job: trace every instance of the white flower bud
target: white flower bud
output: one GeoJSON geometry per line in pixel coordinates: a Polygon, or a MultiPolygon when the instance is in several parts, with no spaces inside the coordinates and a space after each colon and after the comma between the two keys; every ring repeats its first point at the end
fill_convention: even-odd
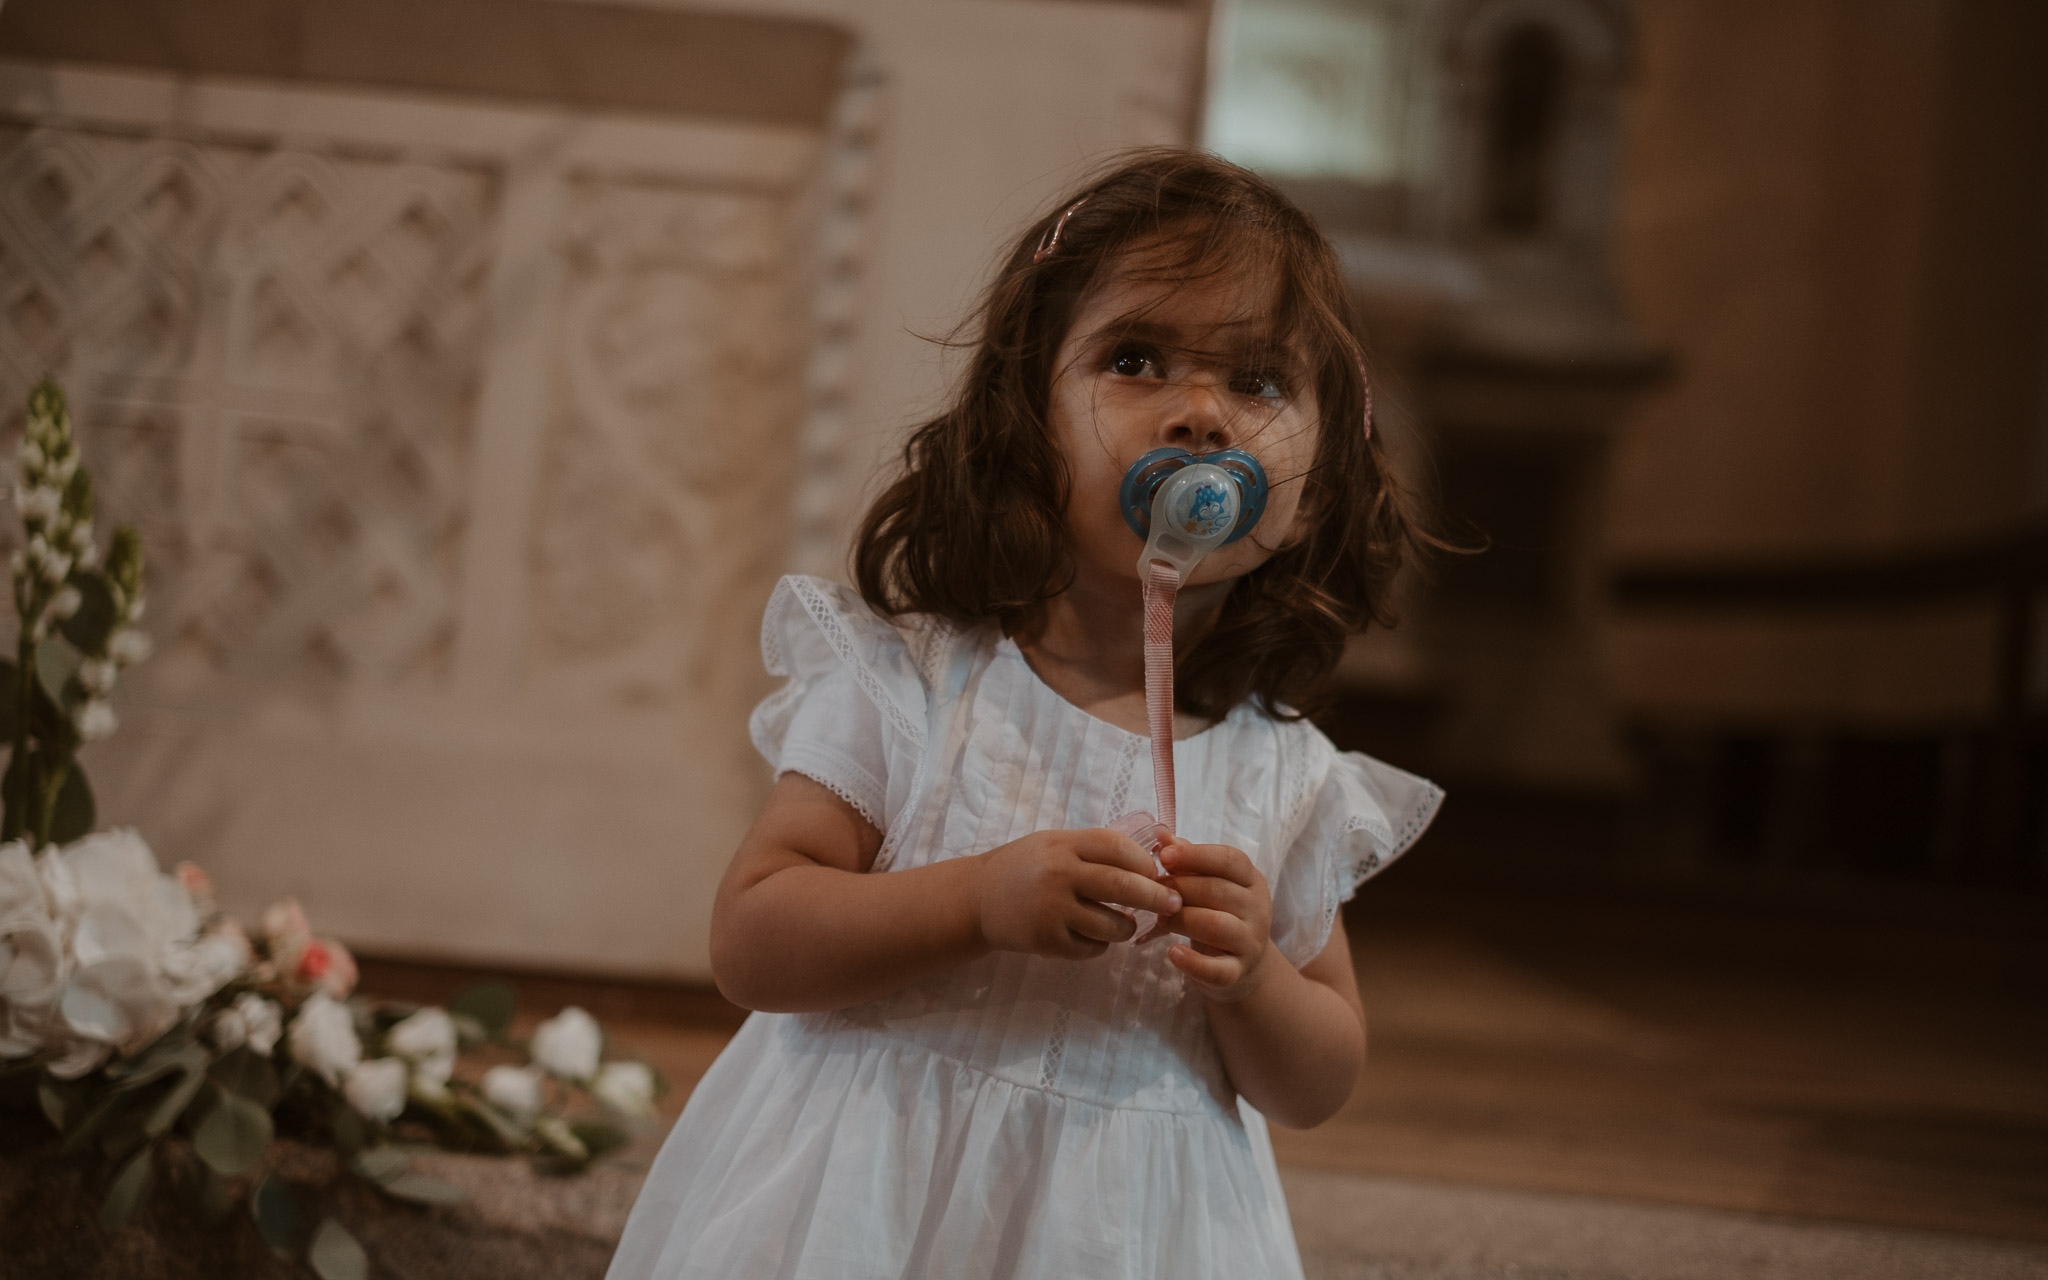
{"type": "Polygon", "coordinates": [[[46,465],[44,453],[32,438],[25,438],[19,447],[18,455],[22,470],[32,476],[46,465]]]}
{"type": "Polygon", "coordinates": [[[62,582],[69,574],[73,561],[71,555],[53,552],[47,556],[42,565],[42,572],[44,579],[53,585],[62,582]]]}
{"type": "Polygon", "coordinates": [[[52,616],[60,620],[68,619],[76,614],[82,603],[82,595],[76,587],[66,585],[58,590],[52,597],[49,607],[52,616]]]}
{"type": "Polygon", "coordinates": [[[118,726],[118,718],[109,704],[99,699],[91,699],[84,704],[77,716],[77,729],[81,738],[88,742],[100,740],[112,734],[118,726]]]}
{"type": "Polygon", "coordinates": [[[48,541],[38,532],[31,536],[26,547],[28,559],[31,563],[39,567],[43,564],[50,554],[50,547],[48,541]]]}
{"type": "Polygon", "coordinates": [[[395,1058],[381,1058],[361,1062],[348,1073],[342,1087],[343,1095],[358,1112],[373,1120],[389,1122],[403,1112],[407,1094],[408,1072],[407,1063],[395,1058]]]}
{"type": "Polygon", "coordinates": [[[602,1038],[600,1029],[594,1018],[579,1007],[571,1006],[535,1027],[530,1046],[534,1062],[557,1076],[575,1080],[589,1080],[598,1069],[602,1038]]]}
{"type": "Polygon", "coordinates": [[[17,578],[24,576],[28,567],[28,556],[25,550],[17,548],[11,555],[10,564],[13,575],[17,578]]]}
{"type": "Polygon", "coordinates": [[[147,634],[131,627],[125,627],[116,631],[109,641],[108,654],[118,664],[125,666],[137,663],[147,658],[153,649],[147,634]]]}
{"type": "Polygon", "coordinates": [[[336,1084],[361,1061],[361,1046],[347,1007],[322,993],[315,993],[304,1002],[291,1026],[288,1039],[291,1058],[324,1077],[330,1084],[336,1084]]]}
{"type": "Polygon", "coordinates": [[[70,542],[74,551],[82,553],[91,546],[94,532],[93,525],[89,519],[77,523],[72,529],[70,535],[70,542]]]}
{"type": "Polygon", "coordinates": [[[111,659],[91,658],[81,662],[76,672],[81,684],[91,696],[104,696],[114,687],[118,673],[118,667],[111,659]]]}
{"type": "Polygon", "coordinates": [[[654,1114],[655,1078],[652,1069],[642,1062],[615,1061],[603,1065],[590,1087],[590,1091],[600,1104],[623,1116],[637,1118],[651,1118],[654,1114]]]}
{"type": "Polygon", "coordinates": [[[22,514],[27,521],[40,524],[55,520],[63,508],[61,494],[56,489],[46,486],[38,486],[29,490],[23,497],[21,504],[22,514]]]}
{"type": "Polygon", "coordinates": [[[521,1118],[527,1117],[538,1111],[542,1104],[542,1073],[534,1067],[522,1068],[501,1064],[487,1070],[479,1083],[485,1098],[494,1105],[521,1118]]]}

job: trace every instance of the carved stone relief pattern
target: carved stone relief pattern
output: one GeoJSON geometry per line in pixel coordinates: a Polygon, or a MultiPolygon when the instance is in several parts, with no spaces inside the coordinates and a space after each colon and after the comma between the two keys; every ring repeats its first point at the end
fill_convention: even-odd
{"type": "Polygon", "coordinates": [[[813,234],[811,349],[801,452],[803,467],[795,490],[790,564],[793,570],[841,577],[845,544],[856,519],[860,489],[848,418],[853,392],[856,345],[880,167],[880,154],[888,83],[881,71],[858,57],[849,68],[830,123],[820,175],[811,195],[813,234]]]}
{"type": "Polygon", "coordinates": [[[217,700],[231,668],[235,686],[338,681],[383,687],[431,686],[445,680],[482,328],[481,305],[497,191],[485,167],[217,138],[154,136],[54,123],[0,127],[0,406],[17,426],[26,389],[46,371],[65,380],[107,518],[140,524],[151,556],[149,625],[163,654],[136,674],[154,699],[217,700]]]}
{"type": "Polygon", "coordinates": [[[752,624],[786,549],[805,381],[805,288],[793,196],[696,189],[629,179],[580,176],[568,183],[561,230],[564,267],[553,397],[543,447],[532,541],[528,691],[548,701],[584,706],[670,707],[701,702],[729,683],[718,676],[757,670],[752,624]]]}

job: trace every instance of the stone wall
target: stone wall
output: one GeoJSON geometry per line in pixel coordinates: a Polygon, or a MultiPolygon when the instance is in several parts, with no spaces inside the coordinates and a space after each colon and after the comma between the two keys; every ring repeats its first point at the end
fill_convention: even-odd
{"type": "MultiPolygon", "coordinates": [[[[569,75],[522,86],[434,79],[434,60],[402,47],[373,58],[309,19],[283,52],[206,45],[232,23],[138,51],[119,23],[33,26],[58,7],[15,2],[0,22],[0,396],[13,423],[28,385],[47,370],[67,384],[108,518],[141,524],[152,560],[148,625],[160,647],[118,701],[124,731],[88,753],[104,820],[139,825],[164,857],[200,861],[238,913],[295,894],[322,929],[382,953],[703,978],[711,893],[769,782],[743,726],[767,684],[756,649],[760,606],[781,571],[840,572],[847,533],[902,427],[942,395],[948,364],[922,337],[960,319],[1000,241],[1089,158],[1126,143],[1183,137],[1200,30],[1178,9],[1026,3],[759,7],[731,18],[772,82],[726,102],[658,101],[569,75]],[[776,62],[778,23],[809,33],[792,48],[843,53],[819,96],[811,63],[776,62]]],[[[626,11],[506,0],[504,14],[563,42],[615,38],[558,26],[626,11]]],[[[698,25],[706,16],[655,4],[637,12],[698,25]]]]}

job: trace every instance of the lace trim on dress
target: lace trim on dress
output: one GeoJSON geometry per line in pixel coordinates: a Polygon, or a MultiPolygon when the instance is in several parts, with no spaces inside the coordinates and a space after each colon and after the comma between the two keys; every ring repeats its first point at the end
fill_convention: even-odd
{"type": "Polygon", "coordinates": [[[874,798],[886,796],[886,787],[872,773],[852,757],[824,743],[808,741],[791,745],[777,766],[781,772],[796,772],[827,788],[850,806],[879,831],[886,830],[885,816],[878,811],[874,798]]]}
{"type": "Polygon", "coordinates": [[[1408,848],[1430,823],[1446,794],[1443,789],[1431,784],[1423,801],[1410,812],[1397,833],[1378,817],[1357,814],[1348,819],[1334,838],[1339,847],[1347,844],[1354,833],[1363,831],[1372,843],[1362,852],[1348,857],[1333,857],[1328,861],[1332,871],[1330,882],[1325,886],[1322,935],[1326,937],[1335,923],[1343,901],[1350,897],[1364,881],[1382,869],[1408,848]]]}
{"type": "MultiPolygon", "coordinates": [[[[856,643],[840,618],[836,605],[810,580],[796,575],[782,578],[777,591],[787,591],[801,604],[828,644],[895,729],[920,748],[926,740],[925,727],[899,704],[859,653],[856,643]]],[[[771,675],[792,675],[789,660],[773,627],[777,612],[771,607],[764,621],[762,641],[765,664],[771,675]]]]}

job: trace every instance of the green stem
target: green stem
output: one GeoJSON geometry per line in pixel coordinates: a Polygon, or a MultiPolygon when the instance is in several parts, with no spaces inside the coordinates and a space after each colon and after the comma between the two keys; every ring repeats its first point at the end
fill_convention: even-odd
{"type": "Polygon", "coordinates": [[[40,800],[40,817],[35,845],[38,850],[52,843],[51,835],[53,830],[57,803],[71,765],[69,758],[60,758],[55,767],[51,772],[40,800]]]}
{"type": "MultiPolygon", "coordinates": [[[[16,766],[18,782],[16,788],[21,794],[10,794],[0,797],[9,818],[20,817],[19,827],[13,834],[26,833],[29,828],[28,816],[33,790],[27,756],[30,718],[33,704],[34,652],[25,615],[22,615],[18,648],[15,730],[10,763],[16,766]]],[[[13,829],[17,825],[9,820],[5,825],[13,829]]]]}

